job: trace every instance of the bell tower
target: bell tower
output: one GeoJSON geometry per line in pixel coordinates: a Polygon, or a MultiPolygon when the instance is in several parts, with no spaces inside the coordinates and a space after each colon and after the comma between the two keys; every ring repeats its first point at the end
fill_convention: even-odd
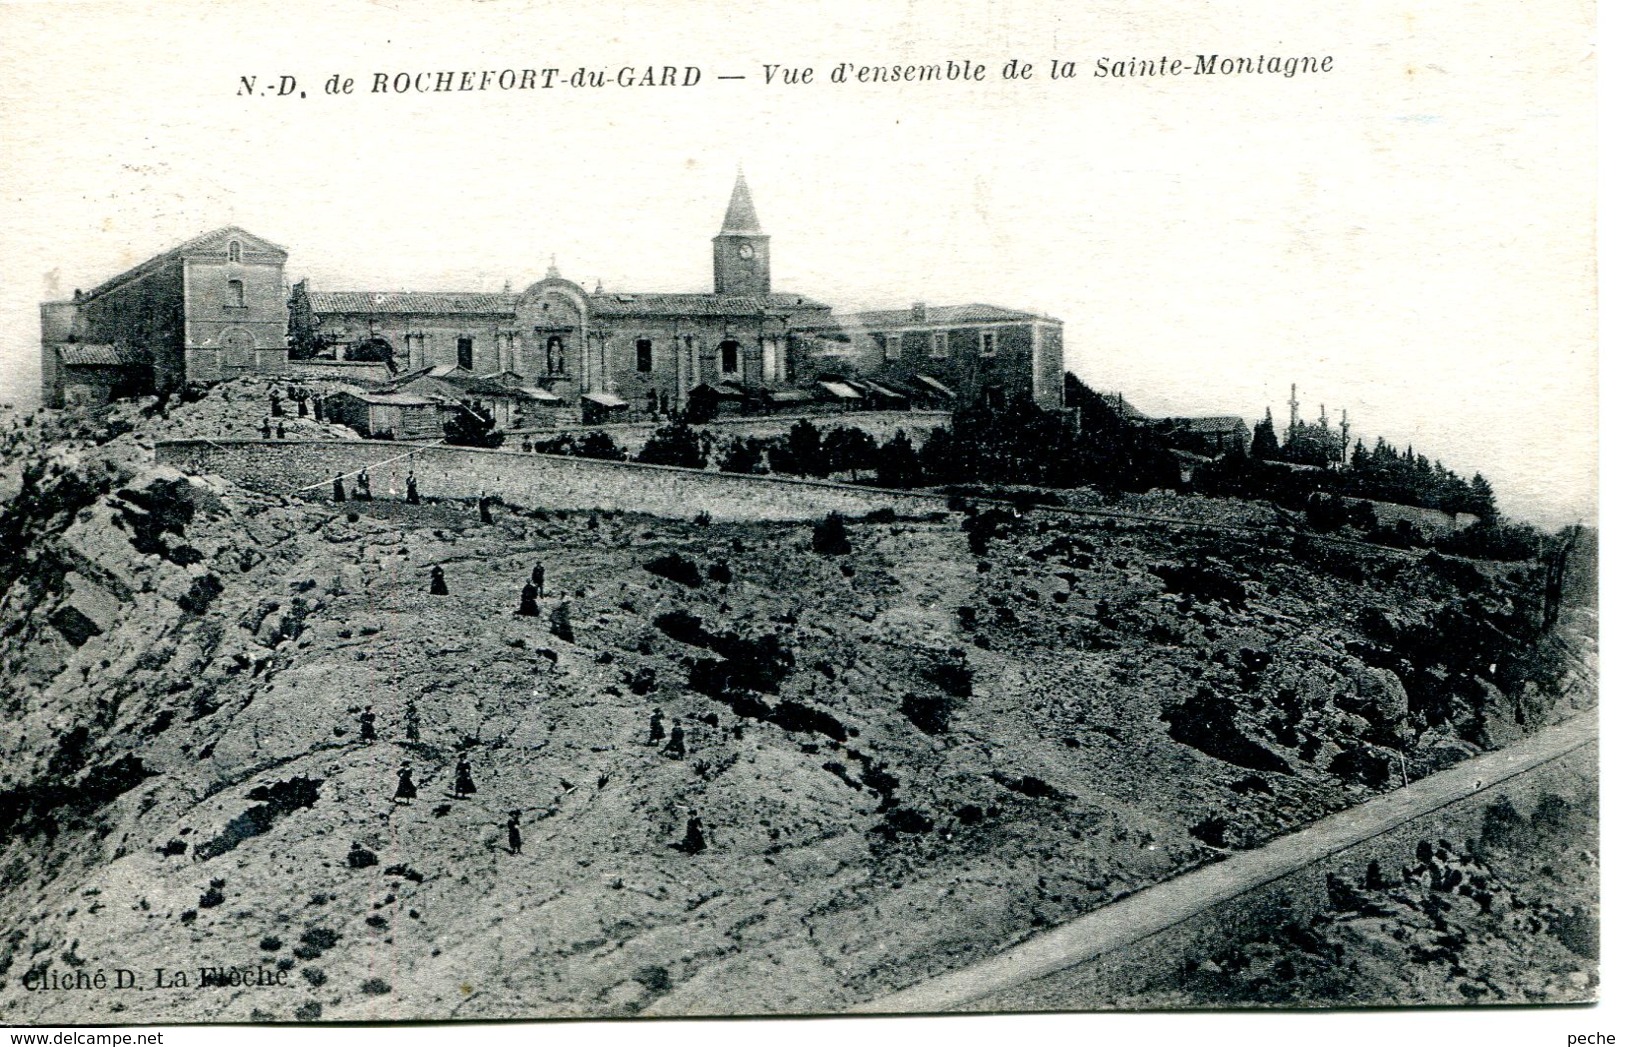
{"type": "Polygon", "coordinates": [[[749,189],[741,169],[737,176],[730,202],[719,234],[713,238],[714,293],[732,295],[767,295],[770,291],[769,237],[761,231],[749,189]]]}

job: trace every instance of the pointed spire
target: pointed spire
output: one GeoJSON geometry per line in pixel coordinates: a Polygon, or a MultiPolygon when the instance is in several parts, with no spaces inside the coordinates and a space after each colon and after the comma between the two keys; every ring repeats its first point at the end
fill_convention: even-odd
{"type": "Polygon", "coordinates": [[[562,278],[556,264],[556,254],[550,256],[550,263],[545,276],[549,279],[557,279],[562,278]]]}
{"type": "Polygon", "coordinates": [[[722,234],[737,233],[761,233],[760,227],[751,196],[741,167],[736,174],[736,180],[721,230],[722,234]]]}

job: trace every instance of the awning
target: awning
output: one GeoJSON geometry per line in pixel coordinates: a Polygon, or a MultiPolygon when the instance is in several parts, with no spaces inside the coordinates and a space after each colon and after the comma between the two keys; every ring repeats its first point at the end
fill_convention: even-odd
{"type": "Polygon", "coordinates": [[[769,401],[775,403],[804,403],[813,401],[815,397],[812,393],[806,390],[796,389],[792,390],[770,391],[766,394],[769,401]]]}
{"type": "Polygon", "coordinates": [[[546,389],[535,387],[528,387],[512,390],[517,395],[531,400],[553,404],[560,404],[564,402],[563,398],[546,389]]]}
{"type": "Polygon", "coordinates": [[[859,392],[844,382],[822,381],[817,384],[839,399],[852,399],[861,400],[862,396],[859,392]]]}
{"type": "Polygon", "coordinates": [[[629,407],[627,402],[610,393],[599,392],[582,393],[582,399],[593,403],[605,408],[617,409],[629,407]]]}
{"type": "Polygon", "coordinates": [[[870,389],[878,395],[888,399],[905,400],[909,399],[906,395],[872,380],[866,382],[870,389]]]}
{"type": "Polygon", "coordinates": [[[949,397],[956,397],[955,392],[936,379],[927,374],[916,373],[915,380],[924,387],[949,397]]]}

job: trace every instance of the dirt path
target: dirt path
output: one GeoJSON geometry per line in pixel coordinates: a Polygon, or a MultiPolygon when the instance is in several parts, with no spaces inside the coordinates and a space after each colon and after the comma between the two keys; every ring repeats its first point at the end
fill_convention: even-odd
{"type": "Polygon", "coordinates": [[[1337,813],[1256,849],[1163,883],[1093,912],[995,957],[853,1008],[856,1013],[894,1014],[961,1010],[994,995],[1001,995],[1001,1009],[1021,1009],[1010,992],[1050,975],[1128,946],[1176,926],[1211,907],[1253,891],[1316,862],[1596,742],[1598,714],[1594,708],[1507,748],[1481,756],[1357,806],[1337,813]]]}

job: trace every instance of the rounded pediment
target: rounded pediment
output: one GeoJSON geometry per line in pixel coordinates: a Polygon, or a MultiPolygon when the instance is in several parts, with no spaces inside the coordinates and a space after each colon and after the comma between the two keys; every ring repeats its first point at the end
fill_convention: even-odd
{"type": "Polygon", "coordinates": [[[550,276],[528,286],[520,297],[515,309],[517,319],[522,323],[531,323],[542,326],[580,326],[585,323],[588,312],[587,295],[583,288],[573,282],[557,276],[550,276]]]}

